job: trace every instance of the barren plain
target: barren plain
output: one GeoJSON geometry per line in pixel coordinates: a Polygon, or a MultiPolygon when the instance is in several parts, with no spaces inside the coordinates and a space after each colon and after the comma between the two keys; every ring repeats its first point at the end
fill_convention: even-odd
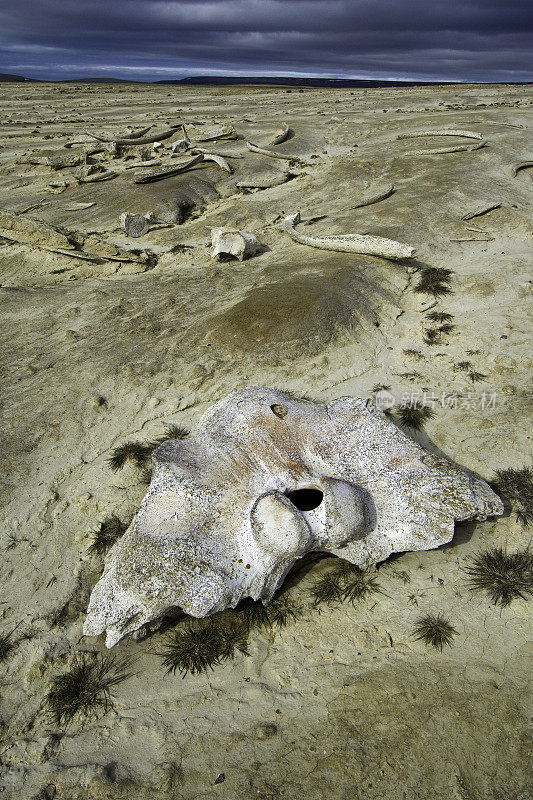
{"type": "Polygon", "coordinates": [[[104,558],[91,552],[92,532],[111,514],[128,523],[146,492],[145,478],[133,464],[116,473],[107,464],[113,449],[127,440],[150,441],[173,423],[190,429],[208,406],[235,388],[252,385],[279,387],[323,401],[346,395],[372,398],[379,386],[388,386],[398,405],[417,398],[436,412],[412,437],[484,478],[531,463],[529,329],[532,170],[513,168],[531,159],[531,86],[476,85],[354,90],[35,83],[1,85],[0,216],[2,483],[0,634],[12,633],[17,646],[0,665],[0,782],[3,797],[24,800],[262,799],[319,800],[525,800],[531,796],[529,608],[521,598],[502,608],[469,587],[466,565],[487,547],[525,548],[531,536],[512,510],[496,520],[457,526],[453,543],[433,551],[404,554],[381,564],[376,575],[382,591],[357,603],[312,604],[312,584],[330,568],[331,558],[312,562],[291,581],[290,593],[302,612],[283,628],[252,631],[248,652],[202,674],[166,675],[159,655],[166,632],[123,641],[115,648],[131,658],[134,674],[113,689],[113,708],[97,718],[54,726],[44,702],[51,681],[81,651],[106,651],[102,639],[83,637],[82,627],[90,591],[101,573],[104,558]],[[154,151],[151,145],[102,146],[90,133],[112,140],[147,126],[156,132],[182,124],[193,143],[226,156],[233,173],[210,161],[155,183],[133,183],[137,161],[172,166],[170,144],[182,136],[181,128],[154,151]],[[292,240],[283,229],[283,218],[300,210],[300,230],[315,235],[370,232],[416,247],[415,257],[401,261],[315,249],[292,240]],[[251,232],[265,247],[251,259],[216,261],[209,254],[210,228],[225,226],[251,232]],[[180,197],[181,224],[153,224],[147,234],[134,240],[120,226],[121,213],[148,214],[180,197]],[[450,646],[437,651],[411,635],[421,614],[442,613],[458,632],[450,646]],[[422,276],[434,268],[449,270],[443,294],[416,290],[422,276]],[[479,144],[479,139],[457,136],[398,138],[402,134],[451,130],[482,134],[483,148],[430,153],[479,144]],[[279,160],[247,149],[246,140],[291,157],[279,160]],[[287,123],[291,134],[278,145],[270,144],[287,123]],[[444,329],[428,314],[446,314],[444,329]],[[238,138],[226,138],[223,126],[232,126],[238,138]],[[109,180],[82,181],[112,171],[109,180]]]}

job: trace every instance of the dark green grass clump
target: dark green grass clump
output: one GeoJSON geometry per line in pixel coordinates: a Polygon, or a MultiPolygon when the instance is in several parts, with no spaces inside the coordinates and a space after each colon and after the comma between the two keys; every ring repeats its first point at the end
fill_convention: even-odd
{"type": "Polygon", "coordinates": [[[6,660],[9,656],[15,650],[17,643],[13,639],[13,635],[16,629],[15,627],[7,633],[0,634],[0,663],[6,660]]]}
{"type": "Polygon", "coordinates": [[[428,406],[424,406],[420,407],[415,404],[400,407],[398,412],[399,422],[402,427],[414,430],[420,430],[423,428],[424,422],[434,417],[436,412],[428,406]]]}
{"type": "Polygon", "coordinates": [[[115,473],[123,468],[127,462],[132,462],[139,467],[145,467],[148,463],[151,456],[151,448],[148,446],[136,441],[129,441],[114,449],[108,461],[109,466],[115,473]]]}
{"type": "Polygon", "coordinates": [[[454,317],[452,314],[445,312],[431,312],[426,315],[426,319],[428,319],[433,322],[444,324],[445,323],[451,323],[454,317]]]}
{"type": "Polygon", "coordinates": [[[108,461],[109,467],[116,472],[124,467],[127,462],[133,462],[135,466],[144,469],[148,468],[153,451],[164,442],[173,439],[183,440],[189,436],[189,431],[185,428],[176,424],[166,425],[166,432],[160,436],[148,443],[143,443],[136,441],[130,441],[125,443],[114,449],[108,461]]]}
{"type": "Polygon", "coordinates": [[[511,553],[506,552],[502,547],[494,547],[475,556],[471,564],[465,568],[469,576],[471,589],[483,590],[488,593],[493,603],[498,604],[503,607],[507,606],[516,598],[528,599],[528,595],[533,594],[533,555],[528,549],[511,553]]]}
{"type": "Polygon", "coordinates": [[[442,652],[444,646],[451,646],[453,642],[454,637],[458,632],[441,614],[434,615],[429,614],[420,618],[417,622],[412,635],[418,640],[422,640],[425,644],[430,645],[442,652]]]}
{"type": "Polygon", "coordinates": [[[281,594],[266,608],[270,627],[285,628],[289,624],[297,619],[301,612],[300,607],[294,603],[288,594],[281,594]]]}
{"type": "Polygon", "coordinates": [[[492,485],[494,489],[502,498],[506,503],[512,507],[516,514],[517,521],[520,521],[524,526],[528,526],[533,520],[533,471],[528,467],[524,467],[520,469],[514,469],[498,470],[496,473],[496,478],[492,485]]]}
{"type": "Polygon", "coordinates": [[[382,591],[375,574],[372,570],[366,570],[345,561],[341,561],[333,569],[318,579],[311,588],[311,595],[313,599],[313,605],[316,607],[322,603],[333,604],[348,600],[353,604],[364,599],[374,593],[378,593],[382,591]]]}
{"type": "Polygon", "coordinates": [[[120,520],[117,516],[113,514],[102,522],[98,530],[93,532],[93,541],[89,548],[89,553],[95,555],[102,555],[122,536],[127,529],[128,525],[120,520]]]}
{"type": "Polygon", "coordinates": [[[420,275],[420,279],[417,285],[415,286],[414,291],[420,293],[431,294],[436,298],[440,296],[449,295],[452,291],[449,285],[453,274],[453,270],[435,267],[428,267],[421,270],[420,275]]]}
{"type": "Polygon", "coordinates": [[[166,669],[166,674],[179,672],[184,678],[187,673],[195,674],[205,672],[210,669],[233,657],[236,650],[248,656],[247,644],[248,640],[248,628],[236,619],[230,620],[226,619],[220,620],[215,615],[204,620],[191,621],[172,633],[167,639],[160,654],[163,658],[163,665],[166,669]]]}
{"type": "Polygon", "coordinates": [[[45,703],[49,714],[56,725],[69,725],[76,717],[83,723],[91,717],[100,717],[113,707],[111,688],[126,680],[132,674],[128,671],[129,661],[114,656],[91,653],[76,654],[73,664],[68,672],[55,676],[45,699],[45,703]]]}

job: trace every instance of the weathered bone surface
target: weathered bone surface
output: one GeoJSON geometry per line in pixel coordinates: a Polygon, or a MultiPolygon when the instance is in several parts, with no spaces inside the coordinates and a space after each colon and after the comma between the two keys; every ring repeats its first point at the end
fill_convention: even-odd
{"type": "Polygon", "coordinates": [[[427,129],[428,130],[420,130],[399,134],[396,139],[403,139],[414,138],[424,136],[450,136],[476,139],[483,140],[483,135],[476,132],[459,129],[435,129],[431,130],[427,129]]]}
{"type": "Polygon", "coordinates": [[[155,452],[153,477],[147,495],[128,530],[109,552],[103,575],[93,590],[83,633],[96,636],[106,630],[108,647],[176,606],[198,618],[235,605],[245,596],[269,602],[296,560],[310,551],[327,551],[360,566],[380,562],[394,552],[432,549],[452,540],[455,521],[502,514],[504,506],[487,484],[444,459],[429,453],[405,436],[388,418],[361,399],[344,397],[325,405],[302,400],[266,387],[249,387],[232,393],[206,411],[190,439],[165,441],[155,452]]]}
{"type": "Polygon", "coordinates": [[[241,261],[254,255],[264,248],[261,242],[252,234],[239,230],[228,228],[212,228],[211,235],[213,249],[211,253],[211,257],[220,258],[226,256],[232,256],[241,261]]]}
{"type": "Polygon", "coordinates": [[[345,252],[373,255],[394,259],[399,259],[411,257],[415,251],[413,247],[390,239],[369,235],[351,234],[316,236],[300,233],[293,227],[300,222],[300,215],[298,211],[297,213],[286,217],[284,221],[285,230],[294,240],[300,243],[321,249],[345,252]]]}

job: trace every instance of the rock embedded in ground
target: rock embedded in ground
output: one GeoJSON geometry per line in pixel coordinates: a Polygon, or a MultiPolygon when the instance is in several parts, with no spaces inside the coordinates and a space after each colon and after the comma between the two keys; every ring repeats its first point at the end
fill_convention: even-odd
{"type": "Polygon", "coordinates": [[[146,234],[149,229],[149,224],[146,218],[140,215],[124,212],[120,218],[121,225],[127,235],[134,238],[138,238],[146,234]]]}

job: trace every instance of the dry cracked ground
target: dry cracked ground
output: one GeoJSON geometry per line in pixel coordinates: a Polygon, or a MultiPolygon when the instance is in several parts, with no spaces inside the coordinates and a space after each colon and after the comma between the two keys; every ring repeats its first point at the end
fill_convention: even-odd
{"type": "Polygon", "coordinates": [[[491,481],[497,469],[522,467],[530,462],[528,327],[531,170],[512,168],[531,158],[531,89],[525,86],[458,86],[355,90],[256,88],[213,89],[134,85],[31,84],[1,86],[0,217],[2,424],[1,634],[10,633],[16,646],[0,665],[1,773],[2,798],[77,800],[166,798],[395,800],[526,800],[529,796],[528,603],[519,598],[503,609],[469,587],[466,568],[475,554],[494,546],[526,548],[531,535],[509,510],[502,519],[457,526],[454,542],[435,551],[405,554],[380,566],[377,576],[382,591],[355,603],[311,605],[311,587],[332,565],[326,558],[301,571],[290,590],[302,613],[282,630],[256,629],[250,637],[249,652],[202,674],[165,675],[160,654],[165,633],[123,641],[116,649],[131,658],[134,674],[112,690],[114,706],[104,715],[57,726],[44,703],[51,682],[80,651],[105,652],[103,641],[81,635],[88,596],[102,569],[104,557],[91,553],[92,532],[112,513],[128,523],[147,490],[142,473],[130,464],[115,474],[106,463],[114,448],[128,440],[149,441],[174,423],[190,428],[209,405],[238,386],[269,384],[326,401],[344,395],[370,397],[378,385],[387,385],[398,403],[425,396],[436,412],[413,437],[491,481]],[[133,164],[149,159],[173,166],[169,147],[182,131],[154,152],[151,145],[101,148],[88,132],[112,139],[144,126],[155,132],[183,122],[192,141],[231,157],[232,175],[211,161],[157,183],[135,184],[133,164]],[[415,258],[402,262],[307,247],[292,240],[283,230],[283,217],[300,210],[305,233],[373,233],[415,246],[415,258]],[[216,261],[209,255],[210,227],[235,227],[257,235],[265,249],[248,261],[216,261]],[[121,212],[146,214],[178,197],[182,224],[154,225],[142,238],[129,238],[119,225],[121,212]],[[442,653],[412,636],[418,618],[427,613],[442,613],[458,632],[442,653]],[[398,139],[399,134],[445,129],[480,132],[487,145],[455,152],[418,153],[475,144],[479,140],[448,136],[398,139]],[[442,296],[416,291],[425,269],[450,269],[442,296]],[[245,140],[267,147],[287,122],[290,138],[270,148],[294,158],[285,161],[249,151],[245,140]],[[231,124],[239,138],[201,141],[220,134],[222,124],[231,124]],[[392,185],[395,189],[384,200],[356,208],[392,185]],[[107,181],[79,182],[108,170],[117,174],[107,181]],[[428,314],[448,313],[443,331],[428,314]]]}

